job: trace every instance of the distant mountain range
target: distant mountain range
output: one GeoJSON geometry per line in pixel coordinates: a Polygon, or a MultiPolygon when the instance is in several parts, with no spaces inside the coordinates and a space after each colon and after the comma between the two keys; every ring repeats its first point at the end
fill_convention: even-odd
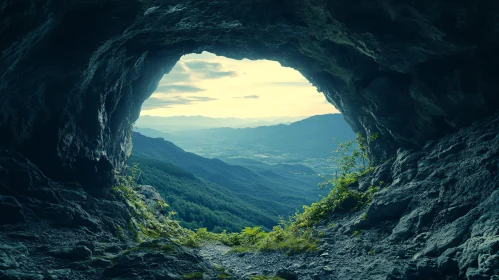
{"type": "Polygon", "coordinates": [[[336,143],[333,138],[340,142],[356,138],[354,133],[341,114],[328,114],[315,116],[286,125],[282,124],[270,126],[262,126],[254,128],[215,128],[167,133],[149,128],[138,127],[136,131],[152,137],[161,137],[173,142],[184,149],[209,158],[217,158],[227,161],[240,158],[250,159],[271,164],[301,164],[313,169],[318,173],[330,171],[330,163],[327,159],[336,148],[336,143]]]}
{"type": "Polygon", "coordinates": [[[129,163],[138,163],[140,168],[143,172],[139,183],[153,185],[178,214],[184,225],[191,228],[207,227],[213,230],[229,229],[234,231],[250,225],[262,225],[269,228],[276,224],[279,216],[286,216],[292,214],[304,204],[308,204],[316,200],[319,195],[325,192],[318,189],[317,184],[320,180],[315,171],[302,165],[267,165],[259,162],[246,159],[233,160],[234,164],[241,163],[248,164],[248,168],[237,165],[229,164],[218,159],[208,159],[192,153],[186,152],[172,143],[160,138],[150,138],[138,133],[133,133],[133,139],[134,148],[129,163]]]}
{"type": "Polygon", "coordinates": [[[307,117],[285,117],[263,118],[213,118],[201,116],[184,116],[164,117],[150,116],[146,115],[140,117],[135,124],[140,127],[145,127],[167,132],[193,130],[224,127],[241,128],[256,127],[266,125],[272,125],[284,123],[291,123],[305,118],[307,117]]]}

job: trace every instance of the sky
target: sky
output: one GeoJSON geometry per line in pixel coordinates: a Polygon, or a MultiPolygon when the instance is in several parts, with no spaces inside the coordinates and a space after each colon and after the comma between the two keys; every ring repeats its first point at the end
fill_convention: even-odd
{"type": "Polygon", "coordinates": [[[141,115],[162,116],[189,116],[198,115],[217,118],[233,117],[238,118],[260,118],[308,116],[332,113],[338,113],[335,107],[326,101],[325,97],[297,71],[291,68],[283,67],[277,62],[265,60],[235,60],[204,52],[200,54],[190,54],[182,57],[169,74],[165,75],[160,82],[158,88],[142,107],[141,115]]]}

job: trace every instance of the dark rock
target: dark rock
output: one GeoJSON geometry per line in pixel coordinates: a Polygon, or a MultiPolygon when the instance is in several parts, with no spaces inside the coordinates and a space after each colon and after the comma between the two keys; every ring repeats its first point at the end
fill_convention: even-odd
{"type": "Polygon", "coordinates": [[[298,280],[298,275],[294,272],[286,269],[282,269],[278,271],[277,271],[276,275],[274,276],[279,277],[285,280],[298,280]]]}
{"type": "Polygon", "coordinates": [[[22,243],[15,244],[0,244],[0,270],[10,269],[19,267],[19,261],[23,260],[23,259],[27,258],[28,252],[27,247],[22,243]]]}
{"type": "Polygon", "coordinates": [[[17,232],[15,233],[10,233],[7,235],[11,238],[16,239],[30,240],[31,241],[37,240],[40,238],[39,236],[34,234],[35,233],[17,232]]]}
{"type": "Polygon", "coordinates": [[[13,197],[1,196],[0,194],[0,225],[11,224],[20,222],[24,221],[24,215],[23,208],[19,202],[13,197]]]}
{"type": "Polygon", "coordinates": [[[367,213],[368,220],[366,220],[365,224],[371,224],[386,220],[390,220],[398,218],[402,215],[405,210],[411,199],[410,197],[403,197],[406,195],[402,192],[385,192],[378,195],[374,203],[371,204],[367,210],[366,215],[367,213]]]}
{"type": "Polygon", "coordinates": [[[80,241],[76,243],[77,246],[81,246],[80,245],[85,247],[89,249],[93,254],[95,251],[95,244],[93,242],[89,241],[80,241]]]}
{"type": "Polygon", "coordinates": [[[105,252],[114,253],[118,253],[124,250],[123,249],[121,246],[115,245],[111,245],[113,246],[109,246],[104,249],[105,252]]]}
{"type": "Polygon", "coordinates": [[[31,273],[27,273],[14,270],[8,270],[6,271],[0,271],[0,279],[5,280],[42,280],[44,279],[43,275],[39,274],[31,273]]]}
{"type": "MultiPolygon", "coordinates": [[[[400,147],[406,148],[423,147],[426,141],[449,134],[495,112],[499,106],[496,90],[499,82],[495,77],[499,58],[494,54],[499,44],[495,18],[499,9],[493,0],[473,1],[392,2],[375,5],[367,0],[352,6],[346,1],[311,2],[274,0],[270,1],[175,1],[165,5],[157,5],[155,1],[131,1],[124,4],[116,2],[83,1],[63,6],[55,5],[53,0],[44,0],[33,6],[13,0],[5,0],[0,11],[1,22],[0,93],[3,113],[0,117],[0,144],[20,151],[51,176],[65,182],[78,181],[91,191],[112,184],[112,169],[122,167],[131,149],[130,126],[139,115],[141,104],[155,89],[159,80],[183,54],[206,50],[232,58],[271,59],[298,70],[325,94],[328,100],[341,110],[356,132],[369,133],[380,132],[380,139],[371,143],[370,154],[380,162],[386,160],[400,147]]],[[[458,152],[463,146],[450,146],[440,153],[440,158],[458,152]]],[[[18,175],[19,180],[28,180],[28,176],[18,175]]]]}
{"type": "Polygon", "coordinates": [[[77,247],[71,248],[54,249],[48,252],[50,253],[50,254],[60,258],[77,261],[87,260],[91,258],[92,256],[92,251],[88,248],[82,245],[78,245],[77,247]]]}
{"type": "Polygon", "coordinates": [[[48,274],[47,278],[51,280],[56,280],[71,279],[72,271],[69,269],[50,269],[52,270],[48,270],[47,273],[48,274]]]}
{"type": "Polygon", "coordinates": [[[105,259],[100,258],[96,258],[92,260],[91,265],[91,266],[96,267],[106,268],[111,266],[113,265],[112,261],[105,259]]]}
{"type": "Polygon", "coordinates": [[[88,248],[87,247],[82,245],[79,245],[74,248],[68,253],[68,258],[75,260],[86,260],[91,258],[92,256],[92,251],[88,248]]]}

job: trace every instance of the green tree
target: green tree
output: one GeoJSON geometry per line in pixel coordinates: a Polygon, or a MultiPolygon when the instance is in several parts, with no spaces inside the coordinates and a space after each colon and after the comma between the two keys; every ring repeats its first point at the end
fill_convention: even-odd
{"type": "Polygon", "coordinates": [[[335,154],[329,159],[333,162],[335,170],[334,174],[330,177],[319,175],[325,180],[317,185],[322,189],[323,189],[330,185],[334,187],[351,183],[355,181],[360,177],[374,169],[374,164],[370,159],[367,151],[369,143],[376,140],[380,134],[375,133],[366,138],[366,137],[359,133],[356,134],[356,139],[340,143],[335,139],[338,148],[333,153],[335,154]]]}

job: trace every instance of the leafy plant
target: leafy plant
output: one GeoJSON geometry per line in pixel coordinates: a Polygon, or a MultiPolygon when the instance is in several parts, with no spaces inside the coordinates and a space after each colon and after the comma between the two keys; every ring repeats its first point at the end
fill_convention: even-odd
{"type": "Polygon", "coordinates": [[[197,230],[197,238],[204,240],[218,241],[229,246],[233,246],[233,252],[258,251],[283,251],[290,255],[302,252],[312,251],[317,249],[317,241],[315,237],[319,234],[310,229],[302,229],[296,228],[296,224],[291,221],[286,221],[282,218],[280,223],[268,232],[263,231],[260,227],[247,227],[239,233],[231,233],[223,232],[218,234],[209,232],[205,228],[197,230]]]}
{"type": "Polygon", "coordinates": [[[203,279],[204,272],[193,272],[195,273],[186,274],[182,276],[182,279],[203,279]]]}
{"type": "MultiPolygon", "coordinates": [[[[141,172],[137,165],[133,165],[124,175],[116,172],[115,177],[118,184],[111,189],[119,196],[120,196],[131,211],[133,216],[128,223],[128,233],[132,236],[135,241],[139,243],[160,238],[170,238],[178,243],[188,246],[197,246],[194,232],[181,227],[178,221],[171,218],[172,215],[167,215],[163,214],[164,210],[168,205],[164,200],[158,199],[153,202],[145,203],[145,197],[137,191],[137,182],[141,172]]],[[[118,226],[117,231],[118,237],[123,238],[125,230],[118,226]]]]}
{"type": "Polygon", "coordinates": [[[333,187],[340,185],[348,185],[355,182],[362,176],[374,170],[374,165],[368,155],[368,143],[374,141],[379,137],[379,133],[375,133],[366,138],[362,134],[358,133],[356,135],[356,139],[343,142],[337,142],[335,138],[337,145],[337,149],[332,153],[336,154],[329,159],[333,161],[336,170],[334,175],[330,178],[320,175],[325,180],[319,184],[319,188],[326,188],[329,184],[333,187]]]}

